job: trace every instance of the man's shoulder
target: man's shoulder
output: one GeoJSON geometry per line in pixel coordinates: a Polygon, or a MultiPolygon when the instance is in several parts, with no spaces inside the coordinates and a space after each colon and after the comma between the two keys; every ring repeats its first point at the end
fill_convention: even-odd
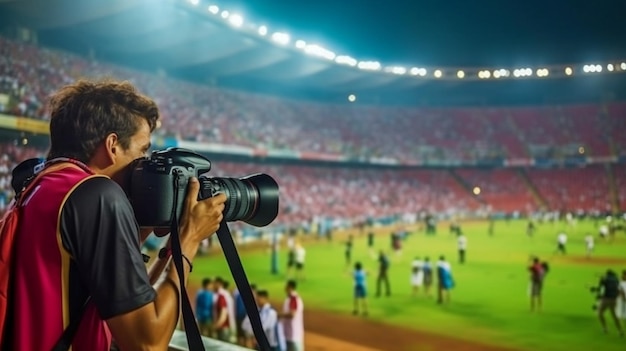
{"type": "Polygon", "coordinates": [[[111,204],[114,204],[118,202],[129,202],[126,194],[119,184],[107,177],[101,176],[96,176],[85,180],[75,188],[69,196],[68,201],[84,199],[86,200],[93,201],[96,199],[101,199],[111,204]]]}

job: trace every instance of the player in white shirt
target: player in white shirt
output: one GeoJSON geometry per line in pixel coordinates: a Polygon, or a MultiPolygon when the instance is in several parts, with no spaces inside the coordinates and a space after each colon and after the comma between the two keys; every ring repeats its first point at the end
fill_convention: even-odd
{"type": "Polygon", "coordinates": [[[412,263],[411,272],[411,284],[413,291],[413,296],[416,296],[420,288],[423,284],[424,280],[424,272],[422,268],[424,264],[422,260],[416,257],[412,263]]]}
{"type": "Polygon", "coordinates": [[[557,239],[557,252],[561,252],[562,254],[566,254],[566,248],[567,238],[567,234],[563,232],[562,232],[558,234],[557,239]]]}
{"type": "Polygon", "coordinates": [[[616,311],[616,315],[621,319],[626,320],[626,270],[624,270],[623,272],[622,270],[622,275],[619,287],[619,295],[617,300],[616,311]]]}
{"type": "Polygon", "coordinates": [[[604,224],[599,227],[599,233],[602,239],[606,240],[608,237],[609,233],[609,229],[608,225],[604,224]]]}
{"type": "Polygon", "coordinates": [[[590,258],[592,253],[594,249],[594,239],[592,235],[591,234],[587,234],[585,238],[586,250],[587,258],[590,258]]]}
{"type": "Polygon", "coordinates": [[[304,280],[304,271],[303,273],[304,268],[306,255],[306,251],[303,246],[299,243],[297,245],[296,243],[295,254],[296,279],[299,280],[304,280]]]}
{"type": "Polygon", "coordinates": [[[459,263],[462,264],[465,262],[465,257],[467,246],[467,239],[465,235],[461,233],[458,238],[457,240],[459,257],[459,263]]]}

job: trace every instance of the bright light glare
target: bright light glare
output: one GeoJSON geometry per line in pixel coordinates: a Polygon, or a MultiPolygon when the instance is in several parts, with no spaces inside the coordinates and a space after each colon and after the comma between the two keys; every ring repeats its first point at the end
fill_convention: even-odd
{"type": "Polygon", "coordinates": [[[208,7],[208,11],[215,15],[219,13],[219,7],[215,5],[211,5],[208,7]]]}
{"type": "Polygon", "coordinates": [[[360,61],[357,66],[358,66],[359,69],[366,70],[380,70],[381,68],[381,66],[379,62],[375,61],[360,61]]]}
{"type": "Polygon", "coordinates": [[[357,65],[358,61],[350,56],[340,55],[335,58],[335,62],[339,64],[343,64],[348,65],[353,67],[357,65]]]}
{"type": "Polygon", "coordinates": [[[259,35],[264,36],[267,34],[268,30],[266,26],[260,26],[258,29],[258,31],[259,35]]]}
{"type": "Polygon", "coordinates": [[[620,67],[621,69],[626,71],[626,62],[622,62],[620,65],[620,67]]]}
{"type": "Polygon", "coordinates": [[[308,54],[315,56],[321,57],[330,60],[334,60],[336,56],[337,55],[333,52],[318,45],[313,45],[309,44],[305,46],[304,51],[308,54]]]}
{"type": "Polygon", "coordinates": [[[565,70],[565,74],[569,76],[573,74],[573,71],[571,67],[566,67],[565,70]]]}
{"type": "Polygon", "coordinates": [[[612,64],[608,64],[607,66],[607,70],[612,72],[613,70],[614,72],[614,65],[612,64]]]}
{"type": "Polygon", "coordinates": [[[229,12],[225,10],[226,11],[222,11],[221,13],[221,17],[225,19],[229,17],[230,15],[230,13],[229,12]]]}
{"type": "Polygon", "coordinates": [[[348,101],[351,102],[355,102],[356,100],[356,96],[354,94],[350,94],[348,97],[348,101]]]}
{"type": "Polygon", "coordinates": [[[276,32],[272,34],[272,40],[277,43],[283,45],[284,45],[288,44],[290,40],[290,36],[286,33],[278,32],[276,32]]]}
{"type": "Polygon", "coordinates": [[[438,69],[439,70],[435,70],[434,72],[434,76],[437,78],[441,78],[443,74],[443,72],[442,71],[438,69]]]}
{"type": "Polygon", "coordinates": [[[465,72],[463,70],[459,70],[457,73],[457,77],[460,79],[463,79],[465,76],[465,72]]]}
{"type": "Polygon", "coordinates": [[[190,3],[195,6],[199,4],[199,0],[189,0],[190,3]]]}
{"type": "Polygon", "coordinates": [[[481,188],[477,186],[473,188],[473,194],[475,195],[479,195],[481,192],[481,188]]]}
{"type": "Polygon", "coordinates": [[[295,42],[295,46],[300,49],[304,49],[306,46],[306,42],[302,40],[298,40],[295,42]]]}
{"type": "Polygon", "coordinates": [[[231,24],[232,25],[236,27],[241,27],[243,23],[243,17],[237,14],[233,14],[229,17],[229,21],[231,24]]]}

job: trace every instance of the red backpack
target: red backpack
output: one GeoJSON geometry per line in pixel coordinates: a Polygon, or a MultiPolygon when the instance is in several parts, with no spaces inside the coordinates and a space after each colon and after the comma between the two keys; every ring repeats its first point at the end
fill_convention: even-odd
{"type": "Polygon", "coordinates": [[[7,320],[10,316],[11,300],[11,286],[14,261],[15,243],[15,238],[19,228],[20,220],[24,201],[28,198],[28,194],[32,191],[39,182],[42,175],[65,167],[68,165],[58,165],[61,167],[50,167],[41,171],[33,180],[29,182],[23,190],[17,194],[15,199],[11,201],[6,212],[0,221],[0,350],[6,349],[9,335],[7,320]]]}

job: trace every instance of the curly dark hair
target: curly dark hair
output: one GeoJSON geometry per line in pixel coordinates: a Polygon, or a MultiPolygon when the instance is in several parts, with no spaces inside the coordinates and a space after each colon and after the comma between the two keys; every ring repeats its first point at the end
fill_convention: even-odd
{"type": "Polygon", "coordinates": [[[155,130],[159,116],[159,112],[156,104],[152,99],[140,94],[134,86],[128,82],[119,82],[108,80],[93,82],[81,80],[62,88],[51,97],[49,104],[51,113],[50,130],[50,149],[48,155],[48,159],[59,157],[69,157],[86,163],[92,158],[99,144],[111,133],[117,134],[120,145],[125,149],[129,148],[131,138],[137,131],[142,118],[147,121],[151,131],[155,130]]]}

